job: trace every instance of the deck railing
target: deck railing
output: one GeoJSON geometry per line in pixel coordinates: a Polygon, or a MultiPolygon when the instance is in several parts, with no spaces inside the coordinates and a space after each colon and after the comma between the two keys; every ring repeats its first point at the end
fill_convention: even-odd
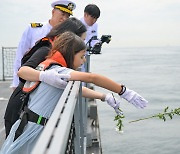
{"type": "Polygon", "coordinates": [[[86,116],[83,116],[83,111],[84,109],[82,105],[81,88],[79,80],[75,82],[71,81],[70,81],[67,86],[57,104],[57,105],[43,131],[32,153],[33,154],[64,154],[68,153],[83,154],[84,152],[85,141],[84,138],[86,136],[84,133],[84,129],[83,118],[86,116]]]}

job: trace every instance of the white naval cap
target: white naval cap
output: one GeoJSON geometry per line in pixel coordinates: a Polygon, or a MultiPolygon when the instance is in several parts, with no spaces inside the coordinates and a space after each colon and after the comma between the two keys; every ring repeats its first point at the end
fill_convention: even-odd
{"type": "Polygon", "coordinates": [[[68,13],[71,15],[74,13],[72,11],[76,8],[76,4],[73,2],[69,0],[58,0],[54,1],[51,5],[52,7],[60,10],[68,13]]]}

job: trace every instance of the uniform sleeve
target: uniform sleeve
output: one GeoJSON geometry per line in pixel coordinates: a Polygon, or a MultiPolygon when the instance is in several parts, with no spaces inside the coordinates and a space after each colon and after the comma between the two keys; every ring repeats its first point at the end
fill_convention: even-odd
{"type": "Polygon", "coordinates": [[[13,78],[12,87],[17,87],[19,83],[19,77],[17,75],[18,69],[20,68],[21,64],[21,60],[23,56],[24,56],[26,52],[30,50],[31,46],[31,29],[30,31],[31,27],[29,26],[28,26],[25,31],[24,31],[18,46],[16,53],[16,55],[14,63],[13,74],[13,78]]]}
{"type": "Polygon", "coordinates": [[[36,68],[40,63],[46,59],[46,57],[48,54],[50,50],[50,48],[46,47],[42,47],[40,48],[29,58],[27,62],[22,65],[24,66],[28,66],[34,68],[36,68]]]}

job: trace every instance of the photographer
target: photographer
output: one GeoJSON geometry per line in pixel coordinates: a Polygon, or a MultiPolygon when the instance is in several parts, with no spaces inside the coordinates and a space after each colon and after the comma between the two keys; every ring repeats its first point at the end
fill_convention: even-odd
{"type": "Polygon", "coordinates": [[[87,43],[88,41],[89,43],[91,39],[91,47],[92,47],[97,43],[101,41],[97,39],[98,37],[98,27],[97,20],[100,16],[100,9],[94,4],[90,4],[86,6],[84,10],[84,17],[80,19],[82,23],[86,26],[87,30],[87,35],[85,40],[85,44],[89,45],[87,43]]]}

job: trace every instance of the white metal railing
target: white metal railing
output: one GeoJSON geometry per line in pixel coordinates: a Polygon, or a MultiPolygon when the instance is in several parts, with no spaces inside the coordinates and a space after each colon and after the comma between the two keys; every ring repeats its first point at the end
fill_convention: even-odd
{"type": "Polygon", "coordinates": [[[87,117],[82,115],[84,110],[82,104],[82,94],[81,90],[80,81],[70,81],[67,86],[57,104],[55,109],[52,114],[49,120],[40,136],[40,137],[32,152],[32,154],[63,154],[67,153],[84,154],[84,135],[85,137],[84,130],[83,117],[87,117]]]}
{"type": "Polygon", "coordinates": [[[13,65],[16,53],[16,51],[17,47],[2,47],[2,52],[0,52],[0,80],[4,80],[3,81],[7,80],[12,79],[13,75],[13,65]]]}

